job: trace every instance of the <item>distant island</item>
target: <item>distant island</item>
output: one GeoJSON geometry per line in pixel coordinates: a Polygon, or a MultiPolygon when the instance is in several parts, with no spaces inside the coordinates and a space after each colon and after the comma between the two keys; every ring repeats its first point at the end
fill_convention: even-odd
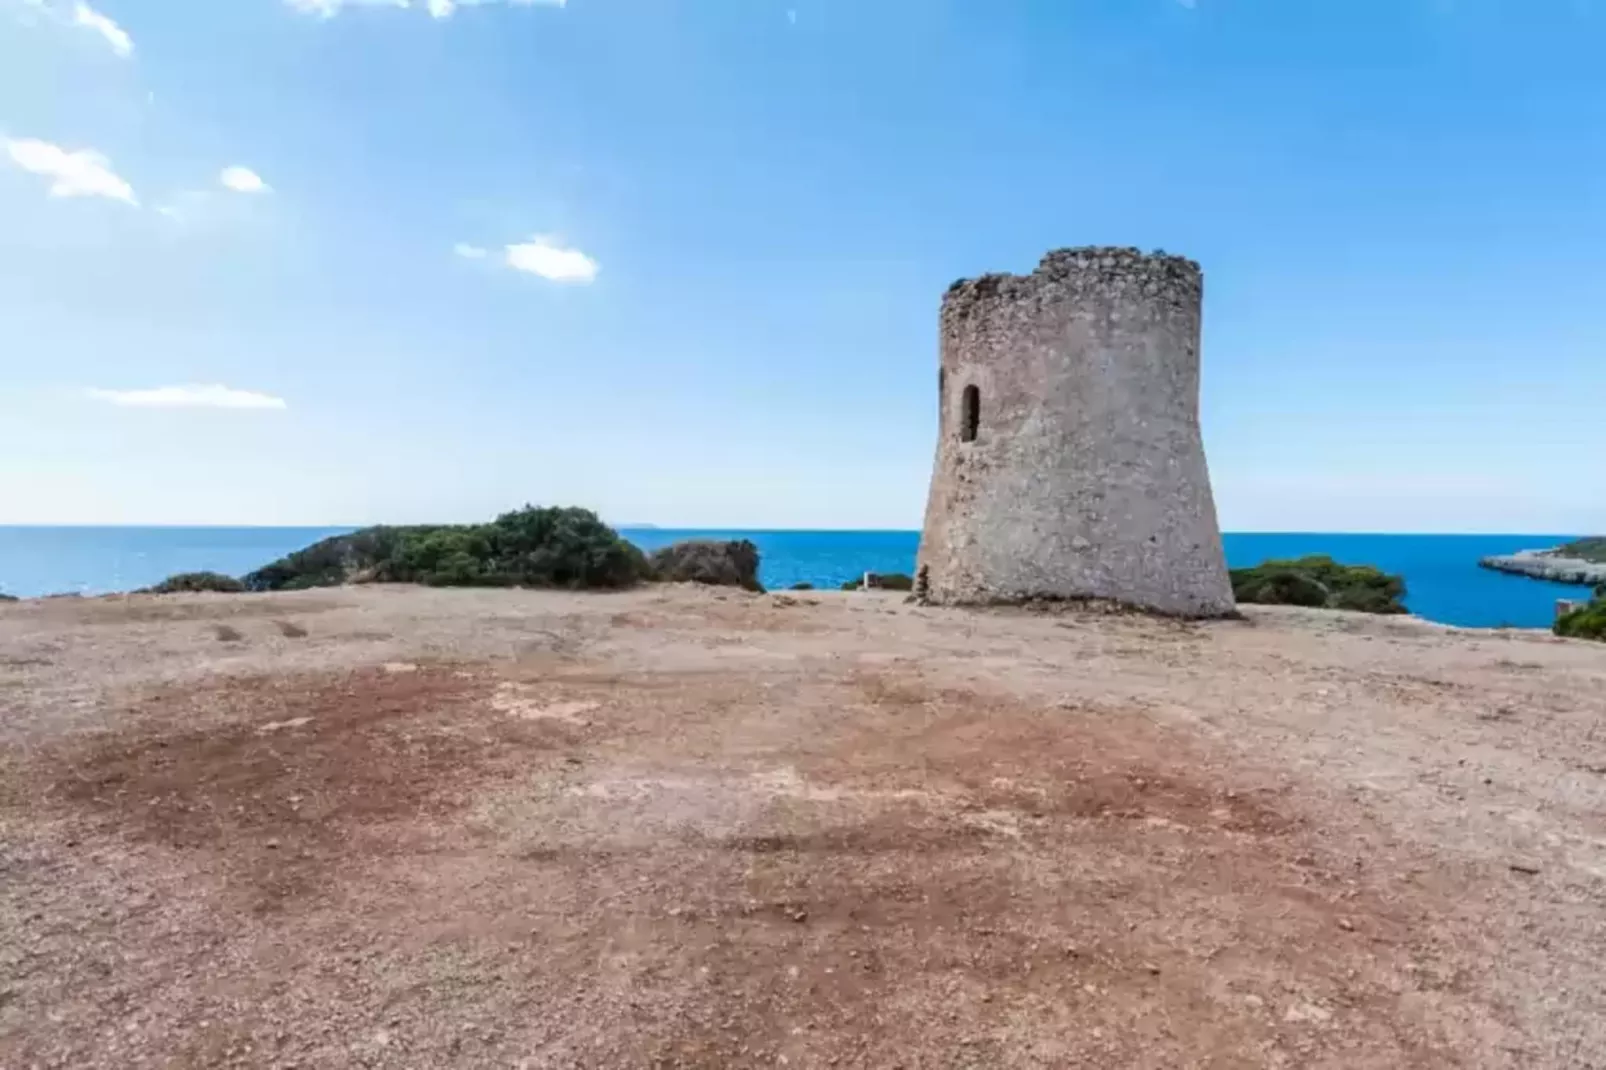
{"type": "Polygon", "coordinates": [[[1484,557],[1478,562],[1485,568],[1554,582],[1585,585],[1606,583],[1606,536],[1593,536],[1579,539],[1553,548],[1521,551],[1513,554],[1484,557]]]}

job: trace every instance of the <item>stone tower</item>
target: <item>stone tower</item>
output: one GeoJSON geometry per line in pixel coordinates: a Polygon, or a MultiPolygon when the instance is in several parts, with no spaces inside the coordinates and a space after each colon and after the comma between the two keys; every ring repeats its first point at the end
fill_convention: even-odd
{"type": "Polygon", "coordinates": [[[1202,278],[1198,264],[1183,258],[1119,248],[1081,248],[1053,252],[1028,276],[990,275],[955,283],[942,301],[939,438],[919,553],[919,576],[929,601],[946,605],[1092,597],[1187,617],[1222,616],[1234,610],[1198,420],[1202,278]]]}

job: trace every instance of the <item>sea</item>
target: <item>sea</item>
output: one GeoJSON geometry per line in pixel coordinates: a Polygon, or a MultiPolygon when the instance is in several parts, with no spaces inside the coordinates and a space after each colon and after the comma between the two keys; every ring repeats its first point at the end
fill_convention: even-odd
{"type": "MultiPolygon", "coordinates": [[[[1424,619],[1466,627],[1549,627],[1558,598],[1588,599],[1590,589],[1497,573],[1477,567],[1480,556],[1558,545],[1574,535],[1499,535],[1228,533],[1223,537],[1229,565],[1242,568],[1272,559],[1324,553],[1343,563],[1370,564],[1405,577],[1409,610],[1424,619]]],[[[104,594],[148,586],[176,572],[206,570],[239,575],[327,536],[353,530],[340,527],[0,527],[0,592],[27,598],[56,593],[104,594]]],[[[768,531],[623,528],[620,532],[647,551],[689,537],[749,538],[761,549],[761,581],[773,590],[804,582],[823,588],[832,588],[867,571],[912,573],[918,542],[917,531],[768,531]]]]}

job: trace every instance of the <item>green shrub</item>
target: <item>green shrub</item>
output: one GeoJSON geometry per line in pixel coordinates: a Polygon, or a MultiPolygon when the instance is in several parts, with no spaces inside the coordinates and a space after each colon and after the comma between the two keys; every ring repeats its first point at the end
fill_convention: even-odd
{"type": "Polygon", "coordinates": [[[1586,606],[1572,611],[1560,617],[1553,626],[1554,633],[1560,636],[1598,640],[1606,640],[1606,598],[1598,598],[1586,606]]]}
{"type": "Polygon", "coordinates": [[[501,515],[488,524],[374,527],[320,541],[245,576],[244,583],[249,590],[290,590],[357,582],[407,582],[443,586],[516,586],[586,588],[624,588],[645,579],[649,571],[643,554],[587,509],[528,507],[501,515]]]}
{"type": "Polygon", "coordinates": [[[811,591],[815,589],[815,585],[806,581],[792,584],[789,589],[793,591],[811,591]]]}
{"type": "Polygon", "coordinates": [[[11,602],[15,602],[19,601],[19,597],[0,592],[0,603],[11,602]]]}
{"type": "Polygon", "coordinates": [[[725,541],[702,539],[681,541],[655,551],[649,559],[649,567],[654,579],[665,582],[687,582],[723,586],[736,586],[750,591],[764,592],[758,577],[760,558],[757,546],[748,540],[725,541]]]}
{"type": "Polygon", "coordinates": [[[1595,586],[1593,599],[1587,606],[1581,606],[1559,617],[1553,626],[1554,633],[1560,636],[1598,640],[1606,640],[1606,584],[1595,586]]]}
{"type": "Polygon", "coordinates": [[[1243,578],[1234,577],[1234,596],[1239,602],[1326,607],[1330,594],[1328,588],[1311,576],[1292,568],[1275,568],[1262,566],[1256,575],[1243,578]]]}
{"type": "Polygon", "coordinates": [[[437,528],[401,537],[386,572],[394,579],[414,581],[439,586],[476,586],[493,584],[499,578],[488,571],[493,559],[491,540],[485,528],[466,526],[437,528]]]}
{"type": "Polygon", "coordinates": [[[1555,551],[1556,556],[1575,558],[1598,563],[1606,563],[1606,536],[1595,536],[1578,539],[1560,546],[1555,551]]]}
{"type": "Polygon", "coordinates": [[[253,591],[290,590],[339,585],[357,578],[379,582],[396,578],[388,573],[404,539],[438,530],[435,526],[406,527],[374,526],[347,534],[326,538],[242,577],[246,588],[253,591]]]}
{"type": "Polygon", "coordinates": [[[237,593],[246,590],[246,586],[240,579],[210,571],[198,571],[171,575],[159,583],[140,592],[158,594],[206,592],[237,593]]]}
{"type": "Polygon", "coordinates": [[[528,507],[499,516],[490,526],[490,572],[520,585],[580,588],[624,588],[646,579],[652,573],[642,552],[601,521],[593,512],[582,508],[528,507]]]}
{"type": "Polygon", "coordinates": [[[1314,555],[1292,560],[1272,560],[1251,568],[1231,570],[1230,576],[1236,601],[1247,604],[1283,604],[1383,614],[1404,613],[1405,583],[1401,577],[1384,573],[1375,567],[1342,565],[1323,555],[1314,555]]]}
{"type": "Polygon", "coordinates": [[[1333,593],[1328,603],[1329,608],[1349,611],[1379,614],[1394,614],[1406,612],[1405,608],[1399,604],[1396,597],[1384,590],[1367,587],[1344,588],[1333,593]]]}
{"type": "MultiPolygon", "coordinates": [[[[907,592],[913,590],[914,584],[913,578],[906,574],[881,574],[869,573],[870,587],[876,589],[907,592]]],[[[865,575],[861,576],[842,585],[841,589],[845,591],[855,591],[865,587],[865,575]]]]}

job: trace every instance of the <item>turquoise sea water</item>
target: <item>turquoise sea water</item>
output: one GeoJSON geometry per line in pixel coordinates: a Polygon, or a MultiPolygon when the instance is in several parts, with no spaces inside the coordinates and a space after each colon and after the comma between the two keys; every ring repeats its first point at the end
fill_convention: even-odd
{"type": "MultiPolygon", "coordinates": [[[[1224,541],[1231,566],[1248,566],[1270,558],[1323,552],[1345,563],[1369,563],[1406,576],[1411,611],[1430,620],[1465,626],[1549,627],[1556,598],[1588,598],[1588,589],[1493,573],[1476,567],[1481,556],[1561,543],[1568,535],[1397,535],[1228,533],[1224,541]]],[[[207,569],[238,575],[317,540],[350,528],[0,527],[0,592],[23,596],[72,591],[93,594],[147,586],[175,572],[207,569]]],[[[763,583],[775,589],[803,581],[830,588],[865,571],[912,572],[918,541],[916,532],[794,531],[700,531],[626,528],[624,534],[647,550],[687,537],[751,538],[761,549],[763,583]]]]}

